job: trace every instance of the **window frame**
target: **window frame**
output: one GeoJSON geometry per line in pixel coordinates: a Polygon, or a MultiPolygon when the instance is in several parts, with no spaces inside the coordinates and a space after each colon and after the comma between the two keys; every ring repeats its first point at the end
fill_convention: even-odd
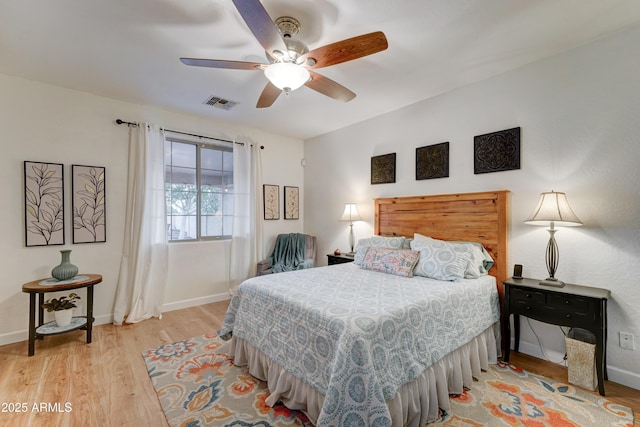
{"type": "MultiPolygon", "coordinates": [[[[172,215],[166,203],[167,193],[173,183],[166,181],[167,173],[166,152],[163,160],[164,164],[165,184],[165,215],[167,222],[168,232],[167,239],[168,243],[177,243],[232,240],[232,234],[226,235],[202,236],[202,221],[204,217],[201,211],[202,203],[201,199],[204,192],[202,190],[202,178],[201,149],[207,149],[216,150],[222,152],[227,152],[233,154],[233,146],[230,147],[225,144],[196,142],[187,138],[170,135],[165,135],[165,142],[186,144],[195,146],[196,150],[195,169],[196,185],[196,237],[188,239],[171,239],[169,228],[173,225],[173,220],[169,221],[171,217],[180,215],[172,215]]],[[[233,156],[232,159],[232,167],[231,171],[225,169],[224,158],[223,153],[222,173],[224,178],[224,172],[231,172],[231,183],[233,186],[233,156]]],[[[222,227],[224,233],[224,219],[225,215],[221,215],[222,227]]],[[[174,167],[172,155],[172,162],[169,166],[174,167]]],[[[230,194],[227,192],[222,192],[221,195],[230,194]]],[[[235,195],[235,191],[232,190],[231,195],[235,195]]],[[[222,206],[221,212],[225,209],[222,206]]],[[[233,217],[233,206],[232,209],[232,215],[233,217]]],[[[171,154],[174,154],[172,149],[171,154]]]]}

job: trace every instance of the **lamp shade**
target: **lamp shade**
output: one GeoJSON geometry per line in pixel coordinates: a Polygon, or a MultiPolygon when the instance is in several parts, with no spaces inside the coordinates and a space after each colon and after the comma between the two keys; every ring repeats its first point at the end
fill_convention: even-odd
{"type": "Polygon", "coordinates": [[[553,223],[557,225],[568,226],[582,226],[582,222],[574,213],[568,203],[565,193],[552,191],[541,194],[539,202],[533,214],[523,222],[533,225],[541,225],[545,226],[553,223]]]}
{"type": "Polygon", "coordinates": [[[355,203],[347,203],[346,202],[344,211],[340,220],[341,221],[347,221],[351,222],[356,221],[360,221],[362,220],[357,209],[357,207],[355,203]]]}
{"type": "Polygon", "coordinates": [[[268,66],[264,71],[265,75],[273,85],[286,92],[298,89],[299,88],[310,79],[310,73],[306,68],[291,62],[277,62],[268,66]]]}

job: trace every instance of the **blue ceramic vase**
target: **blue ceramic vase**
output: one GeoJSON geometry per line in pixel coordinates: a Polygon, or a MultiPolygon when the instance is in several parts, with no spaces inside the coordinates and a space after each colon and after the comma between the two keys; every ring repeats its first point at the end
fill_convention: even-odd
{"type": "Polygon", "coordinates": [[[70,256],[71,250],[61,250],[62,259],[60,264],[53,268],[51,273],[52,277],[60,281],[68,280],[76,276],[78,272],[78,267],[70,263],[70,256]]]}

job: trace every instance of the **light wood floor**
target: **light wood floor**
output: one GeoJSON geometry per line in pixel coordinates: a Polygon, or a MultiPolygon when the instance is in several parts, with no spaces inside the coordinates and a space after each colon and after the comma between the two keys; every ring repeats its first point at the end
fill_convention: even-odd
{"type": "MultiPolygon", "coordinates": [[[[89,426],[94,427],[122,426],[151,427],[166,427],[167,423],[141,357],[142,352],[167,343],[217,330],[221,325],[228,303],[227,301],[165,313],[162,320],[152,319],[133,325],[118,326],[102,325],[94,328],[93,343],[86,345],[84,330],[47,338],[36,343],[36,354],[27,358],[27,341],[0,347],[0,417],[0,426],[19,427],[89,426]],[[4,412],[14,411],[26,403],[26,413],[4,412]],[[40,411],[42,403],[49,407],[40,411]]],[[[567,378],[566,368],[525,355],[513,352],[510,362],[524,369],[541,374],[556,380],[566,382],[567,378]]],[[[640,411],[640,392],[608,381],[606,387],[608,398],[632,408],[637,418],[640,411]]],[[[635,426],[640,427],[640,420],[636,419],[635,426]]]]}

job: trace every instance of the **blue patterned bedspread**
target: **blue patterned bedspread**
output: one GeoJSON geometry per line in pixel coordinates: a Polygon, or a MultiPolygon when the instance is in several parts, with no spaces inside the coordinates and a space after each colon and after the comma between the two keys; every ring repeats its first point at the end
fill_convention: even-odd
{"type": "Polygon", "coordinates": [[[488,276],[479,279],[444,282],[419,277],[405,278],[379,272],[364,270],[352,264],[341,264],[331,266],[255,277],[242,283],[233,297],[219,335],[228,339],[231,335],[244,339],[290,372],[325,396],[324,405],[318,420],[318,426],[335,426],[356,425],[382,427],[392,425],[386,401],[394,397],[401,386],[416,379],[424,370],[449,353],[467,343],[499,319],[499,306],[495,278],[488,276]]]}

